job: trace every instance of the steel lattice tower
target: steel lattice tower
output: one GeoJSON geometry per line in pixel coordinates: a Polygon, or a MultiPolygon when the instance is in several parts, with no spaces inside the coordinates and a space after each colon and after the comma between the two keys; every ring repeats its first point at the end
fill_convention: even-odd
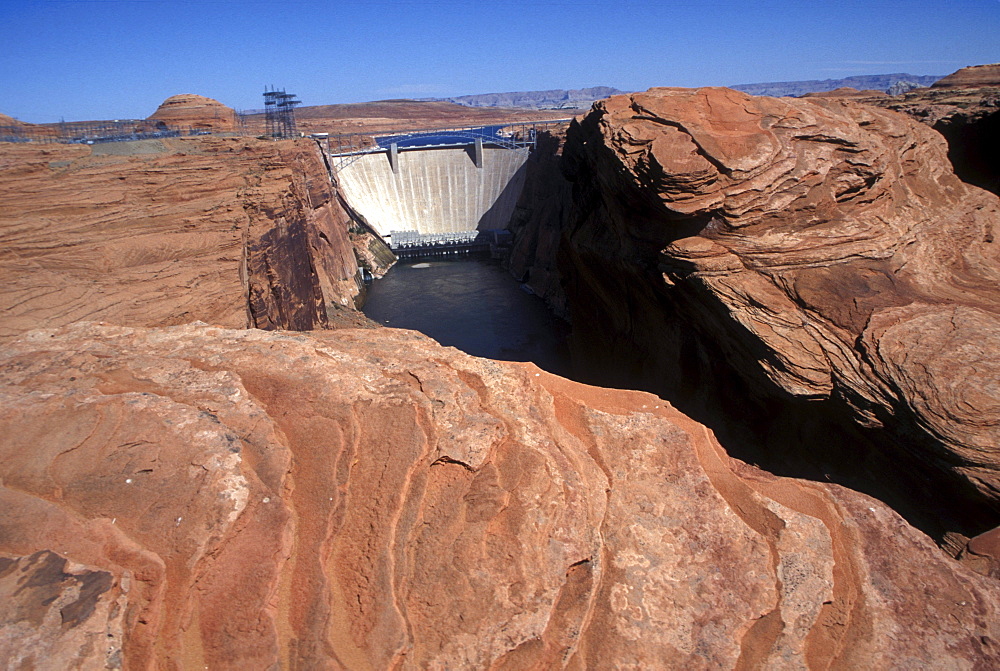
{"type": "Polygon", "coordinates": [[[296,131],[294,107],[302,102],[295,99],[295,95],[271,87],[270,89],[266,88],[263,94],[264,99],[267,129],[267,136],[277,139],[295,137],[296,131]]]}

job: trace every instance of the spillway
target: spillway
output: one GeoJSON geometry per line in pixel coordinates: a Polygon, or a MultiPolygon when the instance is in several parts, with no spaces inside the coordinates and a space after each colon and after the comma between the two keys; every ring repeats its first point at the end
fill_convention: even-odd
{"type": "Polygon", "coordinates": [[[354,210],[363,216],[375,231],[386,238],[392,231],[411,231],[423,234],[455,233],[464,231],[506,229],[524,182],[526,152],[494,147],[482,147],[481,167],[477,166],[475,150],[471,147],[424,148],[401,151],[394,157],[389,153],[371,153],[357,158],[337,172],[340,192],[354,210]]]}

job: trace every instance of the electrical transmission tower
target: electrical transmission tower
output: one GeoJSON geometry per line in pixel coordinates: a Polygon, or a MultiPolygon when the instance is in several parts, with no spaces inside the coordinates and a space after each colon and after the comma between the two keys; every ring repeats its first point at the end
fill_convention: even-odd
{"type": "Polygon", "coordinates": [[[295,99],[295,95],[271,87],[270,89],[266,88],[263,94],[264,99],[267,129],[267,136],[277,139],[296,137],[294,109],[301,101],[295,99]]]}

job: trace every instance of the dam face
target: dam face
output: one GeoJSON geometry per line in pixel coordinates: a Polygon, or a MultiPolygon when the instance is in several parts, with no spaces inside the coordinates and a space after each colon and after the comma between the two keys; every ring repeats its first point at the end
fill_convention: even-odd
{"type": "Polygon", "coordinates": [[[477,167],[475,150],[471,147],[400,150],[394,157],[389,153],[375,153],[362,156],[337,171],[340,191],[351,207],[362,216],[375,231],[385,238],[393,231],[410,231],[422,234],[456,233],[465,231],[506,229],[523,185],[527,152],[491,147],[481,148],[481,167],[477,167]]]}

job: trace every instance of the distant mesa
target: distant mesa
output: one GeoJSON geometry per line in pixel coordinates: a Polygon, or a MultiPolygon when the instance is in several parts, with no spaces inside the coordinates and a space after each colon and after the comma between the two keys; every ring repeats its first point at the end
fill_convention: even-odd
{"type": "Polygon", "coordinates": [[[903,92],[899,89],[926,87],[941,79],[941,75],[913,75],[906,73],[896,73],[892,74],[868,75],[853,76],[841,79],[812,80],[777,82],[768,82],[733,85],[728,88],[759,96],[787,97],[791,96],[800,97],[810,93],[830,92],[847,87],[864,91],[873,90],[885,93],[903,92]]]}
{"type": "Polygon", "coordinates": [[[833,98],[856,97],[885,96],[886,92],[871,89],[862,91],[852,87],[841,87],[830,91],[812,92],[804,94],[802,97],[806,98],[817,97],[825,98],[829,97],[833,98]]]}
{"type": "Polygon", "coordinates": [[[235,111],[216,100],[195,94],[179,94],[166,99],[159,107],[147,120],[160,123],[172,127],[180,127],[211,131],[233,131],[237,128],[235,111]]]}
{"type": "Polygon", "coordinates": [[[1000,63],[964,67],[932,84],[933,88],[967,88],[989,86],[1000,86],[1000,63]]]}
{"type": "Polygon", "coordinates": [[[613,87],[599,86],[590,88],[566,90],[561,89],[553,90],[477,94],[447,98],[427,99],[430,100],[450,102],[469,107],[499,107],[533,109],[587,109],[597,100],[620,94],[626,93],[613,87]]]}

